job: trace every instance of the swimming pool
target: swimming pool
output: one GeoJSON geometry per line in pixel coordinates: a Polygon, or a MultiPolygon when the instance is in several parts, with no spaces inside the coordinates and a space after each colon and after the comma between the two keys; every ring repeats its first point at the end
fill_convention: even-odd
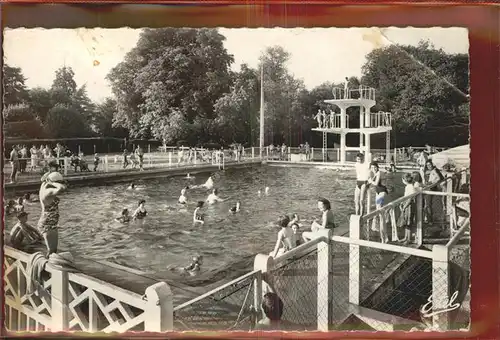
{"type": "MultiPolygon", "coordinates": [[[[174,267],[187,265],[194,254],[204,255],[204,262],[198,284],[206,284],[241,275],[249,270],[256,253],[269,253],[274,247],[277,232],[276,223],[279,215],[298,213],[307,229],[313,217],[320,218],[316,202],[319,197],[327,197],[331,202],[337,224],[347,226],[349,214],[353,213],[353,190],[355,179],[353,171],[337,171],[329,169],[260,166],[220,171],[216,177],[215,184],[222,198],[230,197],[229,201],[205,207],[206,224],[201,226],[192,227],[192,213],[197,200],[206,200],[207,190],[196,189],[188,192],[189,205],[187,209],[177,205],[180,190],[187,185],[204,183],[210,173],[197,174],[195,180],[187,180],[181,176],[156,179],[137,182],[140,188],[136,190],[126,190],[127,184],[73,188],[61,196],[60,242],[62,247],[77,255],[98,261],[105,260],[128,266],[149,273],[154,273],[154,277],[187,282],[170,269],[174,267]],[[148,216],[145,220],[122,225],[113,220],[125,206],[133,211],[139,199],[145,199],[148,216]],[[227,211],[238,200],[242,201],[242,211],[233,215],[227,211]],[[270,188],[269,195],[263,194],[266,186],[270,188]],[[256,193],[262,191],[261,197],[256,193]]],[[[401,196],[403,191],[399,174],[385,174],[385,182],[395,190],[389,194],[389,200],[401,196]]],[[[39,202],[26,205],[30,223],[35,226],[41,212],[39,202]]],[[[15,222],[13,217],[6,217],[6,225],[9,230],[15,222]]]]}

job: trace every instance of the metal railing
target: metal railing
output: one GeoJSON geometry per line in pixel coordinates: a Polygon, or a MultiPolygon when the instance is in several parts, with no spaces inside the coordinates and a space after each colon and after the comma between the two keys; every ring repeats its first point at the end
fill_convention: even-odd
{"type": "Polygon", "coordinates": [[[375,101],[375,94],[376,92],[374,88],[362,85],[357,88],[350,88],[346,89],[342,87],[335,87],[332,89],[332,93],[335,100],[346,99],[362,99],[375,101]]]}

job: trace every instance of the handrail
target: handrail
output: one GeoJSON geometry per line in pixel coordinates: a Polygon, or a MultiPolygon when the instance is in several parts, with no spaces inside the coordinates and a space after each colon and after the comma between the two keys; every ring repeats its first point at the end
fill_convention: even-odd
{"type": "Polygon", "coordinates": [[[466,230],[470,225],[470,219],[469,217],[466,221],[466,222],[457,232],[448,242],[446,245],[446,246],[448,249],[452,247],[457,244],[461,237],[465,232],[466,230]]]}
{"type": "Polygon", "coordinates": [[[451,193],[446,192],[432,191],[421,191],[422,194],[424,194],[432,196],[448,196],[460,198],[470,198],[470,194],[456,193],[451,192],[451,193]]]}
{"type": "Polygon", "coordinates": [[[431,188],[435,186],[446,182],[452,179],[452,178],[460,173],[468,171],[468,168],[459,171],[455,173],[450,177],[446,177],[442,180],[436,183],[429,184],[422,188],[423,189],[412,194],[407,196],[403,196],[391,202],[379,209],[365,215],[361,216],[362,222],[367,220],[383,213],[393,208],[398,204],[402,202],[415,197],[427,191],[431,188]]]}
{"type": "Polygon", "coordinates": [[[321,242],[328,242],[328,241],[324,236],[320,236],[320,237],[315,238],[288,251],[274,259],[273,263],[275,264],[273,265],[279,264],[297,255],[304,255],[305,251],[321,242]]]}
{"type": "Polygon", "coordinates": [[[376,242],[358,239],[355,239],[343,236],[332,236],[330,240],[338,242],[355,245],[373,248],[394,252],[400,253],[427,258],[433,258],[433,254],[432,251],[413,248],[395,245],[376,242]]]}
{"type": "Polygon", "coordinates": [[[254,270],[235,279],[227,283],[217,287],[212,290],[197,297],[193,299],[174,307],[174,312],[184,308],[209,296],[223,289],[243,280],[254,275],[259,272],[261,271],[259,270],[254,270]]]}

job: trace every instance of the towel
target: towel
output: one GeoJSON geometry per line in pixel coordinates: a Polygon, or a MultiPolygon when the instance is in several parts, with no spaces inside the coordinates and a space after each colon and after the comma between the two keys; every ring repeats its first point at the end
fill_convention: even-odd
{"type": "Polygon", "coordinates": [[[27,265],[27,294],[31,294],[35,293],[35,288],[42,284],[41,274],[45,269],[45,267],[48,261],[44,255],[40,252],[35,252],[37,253],[32,254],[29,259],[27,265]]]}

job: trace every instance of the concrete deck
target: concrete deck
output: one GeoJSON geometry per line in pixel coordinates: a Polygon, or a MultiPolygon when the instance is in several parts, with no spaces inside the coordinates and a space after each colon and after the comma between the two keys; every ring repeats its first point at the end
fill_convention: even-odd
{"type": "MultiPolygon", "coordinates": [[[[128,182],[141,179],[147,179],[163,177],[183,175],[189,172],[193,174],[205,172],[218,171],[220,167],[210,164],[198,164],[196,165],[188,165],[146,169],[144,171],[132,170],[127,170],[111,172],[94,172],[76,173],[65,176],[66,181],[72,186],[91,186],[112,183],[128,182]]],[[[5,193],[11,193],[20,194],[28,192],[33,192],[38,190],[40,186],[40,179],[31,179],[24,181],[20,181],[16,183],[6,183],[4,186],[5,193]]],[[[238,162],[234,161],[225,163],[225,168],[239,168],[262,164],[261,159],[251,159],[238,162]]]]}

